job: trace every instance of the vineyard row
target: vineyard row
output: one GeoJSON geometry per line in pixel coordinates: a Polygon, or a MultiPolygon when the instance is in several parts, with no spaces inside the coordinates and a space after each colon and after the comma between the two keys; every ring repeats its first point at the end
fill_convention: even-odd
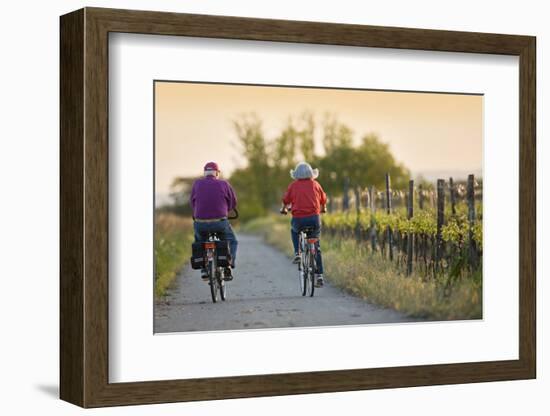
{"type": "Polygon", "coordinates": [[[409,182],[406,207],[392,209],[390,179],[386,174],[386,197],[385,208],[381,210],[376,208],[375,199],[371,197],[371,204],[363,208],[357,203],[355,212],[348,209],[338,212],[332,212],[322,217],[324,232],[331,236],[338,236],[346,238],[354,238],[360,243],[366,243],[373,252],[377,252],[404,267],[407,274],[411,274],[414,268],[426,275],[437,275],[443,273],[456,277],[477,271],[481,265],[483,238],[481,203],[476,205],[473,174],[468,177],[466,201],[458,201],[454,198],[452,181],[447,187],[444,180],[438,180],[436,209],[429,207],[414,210],[414,180],[409,182]],[[451,206],[445,206],[445,189],[450,191],[451,206]]]}

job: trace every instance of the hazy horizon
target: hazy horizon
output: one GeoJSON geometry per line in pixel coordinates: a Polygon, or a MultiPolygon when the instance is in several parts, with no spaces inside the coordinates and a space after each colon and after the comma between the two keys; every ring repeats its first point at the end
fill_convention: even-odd
{"type": "Polygon", "coordinates": [[[396,160],[409,168],[414,179],[420,174],[429,180],[434,180],[430,176],[445,173],[446,177],[473,173],[478,175],[482,172],[483,96],[471,95],[306,88],[160,82],[155,82],[155,156],[156,160],[155,183],[157,195],[167,195],[173,178],[178,176],[191,177],[200,176],[205,162],[212,160],[218,162],[224,177],[229,177],[233,169],[245,166],[239,151],[237,136],[232,123],[243,114],[255,113],[262,122],[264,135],[269,142],[282,131],[290,116],[296,119],[305,111],[312,113],[316,121],[315,143],[317,153],[321,154],[322,120],[325,113],[330,113],[354,131],[354,143],[358,144],[363,135],[375,133],[381,141],[387,143],[396,160]]]}

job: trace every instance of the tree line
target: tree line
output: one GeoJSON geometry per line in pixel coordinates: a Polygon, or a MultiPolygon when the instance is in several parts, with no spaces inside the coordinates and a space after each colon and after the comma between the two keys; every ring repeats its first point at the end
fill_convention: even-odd
{"type": "MultiPolygon", "coordinates": [[[[262,120],[255,114],[243,115],[232,122],[244,162],[244,166],[233,171],[228,179],[238,195],[240,217],[244,220],[263,216],[274,210],[291,180],[289,172],[300,161],[306,161],[320,170],[319,179],[329,198],[342,196],[345,183],[351,186],[360,186],[367,183],[382,188],[385,174],[389,173],[396,188],[406,188],[410,175],[409,170],[395,160],[387,144],[383,143],[375,133],[366,134],[355,140],[353,130],[334,116],[327,114],[319,121],[311,112],[305,112],[296,117],[289,117],[281,131],[274,137],[268,138],[264,131],[262,120]],[[321,136],[321,146],[316,145],[315,136],[321,136]]],[[[179,213],[187,214],[190,208],[185,205],[192,178],[176,178],[172,185],[173,210],[179,213]]]]}
{"type": "Polygon", "coordinates": [[[381,142],[375,134],[367,134],[361,138],[357,146],[354,142],[354,131],[331,115],[326,115],[321,122],[317,124],[313,113],[305,112],[298,117],[288,119],[285,126],[277,136],[270,140],[265,136],[261,119],[254,115],[244,116],[233,123],[246,163],[245,167],[235,170],[229,179],[241,199],[247,204],[241,204],[240,211],[244,219],[262,216],[266,214],[279,204],[283,193],[291,180],[289,172],[300,161],[306,161],[321,172],[318,179],[330,198],[342,195],[344,180],[355,184],[370,183],[381,185],[379,177],[387,172],[391,174],[397,186],[407,184],[410,172],[402,165],[396,162],[387,144],[381,142]],[[315,134],[320,132],[322,149],[315,145],[315,134]]]}

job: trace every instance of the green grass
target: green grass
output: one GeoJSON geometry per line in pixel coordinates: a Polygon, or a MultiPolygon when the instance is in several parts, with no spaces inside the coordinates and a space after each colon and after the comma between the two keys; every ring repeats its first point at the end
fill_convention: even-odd
{"type": "Polygon", "coordinates": [[[293,248],[291,240],[290,227],[290,216],[271,216],[254,219],[240,226],[239,231],[246,233],[261,235],[267,243],[277,248],[286,253],[291,257],[293,253],[293,248]]]}
{"type": "Polygon", "coordinates": [[[173,282],[179,270],[189,261],[191,250],[191,244],[193,240],[193,225],[191,219],[178,216],[173,214],[163,213],[155,215],[155,236],[154,240],[155,254],[155,297],[158,298],[164,295],[167,289],[173,282]]]}
{"type": "MultiPolygon", "coordinates": [[[[450,286],[446,285],[447,279],[443,277],[436,279],[415,275],[405,276],[393,263],[368,249],[366,244],[362,246],[352,239],[323,236],[321,241],[326,278],[335,285],[357,296],[379,305],[392,308],[411,316],[437,320],[472,319],[480,319],[482,312],[482,296],[481,279],[470,277],[455,282],[450,286]]],[[[269,217],[254,220],[244,225],[242,231],[263,235],[266,242],[292,255],[289,226],[289,218],[269,217]]]]}

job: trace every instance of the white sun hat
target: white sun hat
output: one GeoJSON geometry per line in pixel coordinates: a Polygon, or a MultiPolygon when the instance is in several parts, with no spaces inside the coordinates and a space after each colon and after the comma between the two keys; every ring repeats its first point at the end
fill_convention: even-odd
{"type": "Polygon", "coordinates": [[[290,176],[294,179],[306,179],[310,178],[315,179],[318,177],[319,173],[318,169],[313,169],[307,162],[301,162],[296,165],[295,169],[290,169],[290,176]]]}

